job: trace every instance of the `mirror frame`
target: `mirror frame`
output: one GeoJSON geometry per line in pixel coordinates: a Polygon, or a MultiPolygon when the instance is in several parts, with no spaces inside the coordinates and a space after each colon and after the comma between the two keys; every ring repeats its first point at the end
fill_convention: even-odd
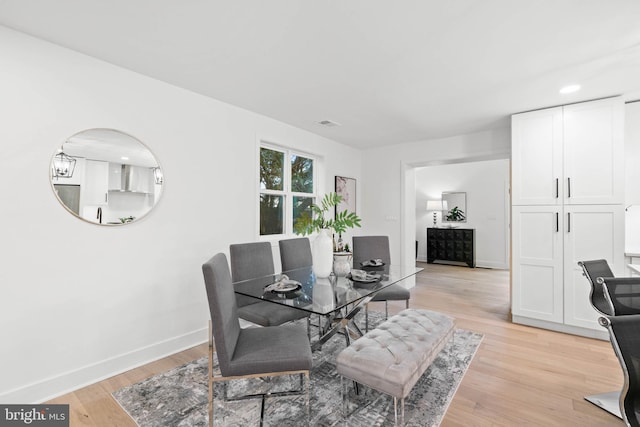
{"type": "MultiPolygon", "coordinates": [[[[165,179],[164,178],[164,169],[151,149],[139,139],[129,133],[113,128],[89,128],[75,133],[64,140],[52,155],[49,164],[49,182],[54,196],[62,207],[75,217],[87,223],[100,226],[115,227],[136,223],[145,218],[158,206],[164,192],[165,179]],[[54,176],[53,163],[56,155],[64,151],[64,145],[74,138],[79,137],[86,133],[92,132],[98,133],[103,132],[113,132],[121,135],[132,143],[138,143],[137,149],[143,148],[146,152],[147,160],[152,159],[155,166],[131,165],[150,169],[150,180],[149,184],[154,191],[149,193],[141,192],[137,194],[143,194],[147,197],[152,194],[154,198],[153,205],[142,214],[131,221],[102,223],[92,221],[82,216],[81,212],[77,213],[72,209],[61,199],[57,190],[56,185],[76,185],[80,187],[77,180],[73,184],[63,181],[70,178],[58,178],[54,176]],[[159,168],[160,183],[156,182],[158,172],[154,170],[159,168]],[[156,186],[162,186],[156,191],[156,186]]],[[[71,157],[77,159],[102,161],[104,162],[118,164],[114,159],[110,160],[106,159],[90,158],[72,154],[71,157]]],[[[126,192],[137,193],[134,191],[126,191],[112,190],[107,184],[107,192],[126,192]]],[[[107,175],[107,182],[110,180],[107,175]]],[[[120,162],[124,162],[121,158],[120,162]]]]}
{"type": "Polygon", "coordinates": [[[468,216],[466,198],[466,192],[452,191],[442,192],[442,195],[441,195],[443,203],[447,201],[452,199],[446,197],[449,196],[462,197],[461,203],[457,203],[456,206],[450,206],[450,203],[447,203],[447,209],[443,211],[442,216],[442,223],[450,223],[454,224],[459,223],[466,223],[468,216]],[[466,217],[462,220],[456,221],[450,221],[446,219],[452,207],[458,207],[466,217]]]}

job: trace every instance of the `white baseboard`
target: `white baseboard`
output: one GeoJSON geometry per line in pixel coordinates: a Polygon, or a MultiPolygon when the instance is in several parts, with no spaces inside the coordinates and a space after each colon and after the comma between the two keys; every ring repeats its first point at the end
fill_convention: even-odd
{"type": "Polygon", "coordinates": [[[608,341],[609,337],[608,332],[604,328],[601,330],[597,330],[562,324],[519,316],[513,315],[512,318],[512,322],[515,323],[530,326],[576,335],[608,341]]]}
{"type": "Polygon", "coordinates": [[[20,387],[0,394],[0,401],[4,404],[38,404],[68,393],[162,358],[201,344],[208,340],[208,328],[204,328],[156,343],[79,368],[20,387]]]}
{"type": "MultiPolygon", "coordinates": [[[[509,268],[508,263],[502,262],[498,262],[488,261],[476,260],[476,267],[483,268],[508,270],[509,268]]],[[[419,257],[415,261],[422,262],[427,262],[426,257],[419,257]]],[[[447,265],[445,261],[441,262],[436,263],[442,265],[447,265]]],[[[466,264],[461,263],[460,267],[461,266],[466,266],[466,264]]],[[[449,265],[458,265],[453,263],[449,265]]]]}

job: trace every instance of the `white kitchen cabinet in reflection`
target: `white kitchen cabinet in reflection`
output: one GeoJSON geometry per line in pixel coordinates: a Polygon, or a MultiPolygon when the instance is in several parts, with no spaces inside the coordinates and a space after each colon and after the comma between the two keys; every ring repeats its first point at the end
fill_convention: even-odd
{"type": "Polygon", "coordinates": [[[86,160],[85,165],[85,175],[84,184],[81,190],[81,203],[85,206],[106,206],[108,203],[108,162],[92,160],[86,160]]]}

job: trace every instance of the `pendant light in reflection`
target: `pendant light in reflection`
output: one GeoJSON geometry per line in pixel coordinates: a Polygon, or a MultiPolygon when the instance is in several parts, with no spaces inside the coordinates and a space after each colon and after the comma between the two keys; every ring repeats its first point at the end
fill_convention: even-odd
{"type": "Polygon", "coordinates": [[[159,167],[155,167],[154,169],[153,167],[153,172],[155,183],[155,184],[162,185],[163,183],[163,175],[162,171],[159,167]]]}
{"type": "Polygon", "coordinates": [[[53,176],[59,178],[68,178],[72,177],[74,172],[76,163],[76,159],[73,158],[67,155],[60,148],[60,152],[53,156],[52,167],[53,176]]]}

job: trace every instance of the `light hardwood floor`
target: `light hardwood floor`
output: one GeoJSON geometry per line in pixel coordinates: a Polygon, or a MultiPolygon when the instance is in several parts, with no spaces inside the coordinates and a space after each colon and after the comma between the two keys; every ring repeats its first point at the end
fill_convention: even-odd
{"type": "MultiPolygon", "coordinates": [[[[411,307],[436,310],[451,315],[457,319],[457,327],[484,334],[484,339],[461,384],[444,418],[442,426],[624,426],[623,422],[583,399],[587,395],[621,389],[623,381],[621,369],[609,342],[569,335],[513,324],[509,320],[509,272],[505,271],[418,263],[426,269],[418,275],[417,286],[412,290],[411,307]]],[[[50,402],[71,404],[71,426],[136,426],[112,398],[110,393],[120,388],[206,355],[208,350],[204,344],[138,368],[60,397],[50,402]]],[[[404,303],[390,304],[390,312],[396,312],[404,308],[404,303]]]]}

